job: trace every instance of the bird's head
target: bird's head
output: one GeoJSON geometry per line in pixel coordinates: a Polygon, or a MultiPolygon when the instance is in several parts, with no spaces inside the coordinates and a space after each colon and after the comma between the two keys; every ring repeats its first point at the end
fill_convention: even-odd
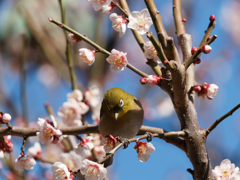
{"type": "Polygon", "coordinates": [[[109,114],[109,116],[114,116],[114,117],[117,121],[124,113],[126,109],[128,100],[128,93],[127,93],[123,90],[119,88],[114,88],[107,90],[104,95],[103,104],[105,111],[107,111],[109,114]]]}

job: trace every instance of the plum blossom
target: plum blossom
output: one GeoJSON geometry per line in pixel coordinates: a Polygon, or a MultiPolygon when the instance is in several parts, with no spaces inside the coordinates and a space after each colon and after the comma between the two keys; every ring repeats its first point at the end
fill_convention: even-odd
{"type": "Polygon", "coordinates": [[[101,165],[92,161],[91,161],[87,159],[84,159],[82,163],[82,167],[80,169],[82,175],[85,175],[86,180],[102,180],[106,177],[107,173],[106,167],[105,169],[103,166],[104,165],[101,165]]]}
{"type": "Polygon", "coordinates": [[[126,19],[123,19],[120,15],[119,17],[116,13],[112,13],[110,16],[110,20],[113,21],[112,26],[112,27],[115,31],[119,32],[119,37],[121,37],[125,34],[126,30],[126,19]]]}
{"type": "Polygon", "coordinates": [[[20,169],[25,168],[27,170],[33,169],[33,168],[36,163],[36,162],[33,157],[26,155],[20,155],[15,161],[15,168],[18,170],[22,170],[20,169]]]}
{"type": "Polygon", "coordinates": [[[84,94],[85,98],[85,101],[84,102],[88,105],[93,106],[91,107],[96,107],[99,103],[100,105],[101,100],[101,96],[100,98],[101,93],[100,88],[98,86],[94,85],[93,85],[91,86],[90,86],[88,90],[86,90],[84,94]]]}
{"type": "Polygon", "coordinates": [[[3,159],[5,155],[8,159],[9,156],[9,152],[10,154],[13,150],[13,143],[10,141],[11,137],[12,136],[3,136],[5,137],[0,137],[0,138],[4,138],[1,140],[0,141],[0,160],[2,157],[3,159]]]}
{"type": "Polygon", "coordinates": [[[91,156],[91,149],[95,148],[94,147],[94,144],[92,142],[93,137],[92,136],[88,136],[88,137],[82,140],[81,141],[75,148],[75,153],[84,157],[88,157],[91,156]]]}
{"type": "Polygon", "coordinates": [[[75,42],[79,42],[83,40],[82,39],[75,35],[71,33],[69,33],[68,36],[69,37],[71,41],[75,42]]]}
{"type": "Polygon", "coordinates": [[[200,85],[195,86],[194,85],[193,90],[197,93],[198,97],[201,97],[203,101],[206,97],[209,99],[214,99],[212,98],[216,95],[218,88],[218,86],[214,84],[211,84],[207,85],[207,83],[202,83],[204,84],[200,86],[200,85]]]}
{"type": "Polygon", "coordinates": [[[153,143],[148,143],[139,141],[135,146],[134,149],[137,149],[138,156],[137,156],[140,162],[146,162],[149,158],[151,153],[152,154],[155,150],[155,149],[153,145],[151,144],[153,143]]]}
{"type": "Polygon", "coordinates": [[[38,120],[37,124],[38,124],[40,128],[42,127],[44,123],[48,123],[49,124],[55,128],[57,127],[57,122],[54,116],[52,115],[51,115],[47,117],[43,119],[44,118],[38,118],[38,120]]]}
{"type": "Polygon", "coordinates": [[[39,157],[40,155],[41,157],[42,150],[39,142],[35,142],[34,145],[35,146],[30,147],[27,152],[27,155],[31,156],[35,158],[39,157]]]}
{"type": "Polygon", "coordinates": [[[149,75],[146,79],[146,80],[150,86],[152,86],[156,85],[160,82],[160,78],[158,76],[154,75],[149,75]]]}
{"type": "Polygon", "coordinates": [[[221,162],[220,166],[216,166],[214,170],[213,168],[213,173],[216,179],[217,180],[232,180],[239,179],[240,176],[239,169],[237,166],[235,169],[235,165],[232,163],[231,165],[231,161],[229,159],[225,159],[221,162]]]}
{"type": "Polygon", "coordinates": [[[212,98],[216,95],[218,88],[218,86],[214,84],[209,84],[207,90],[207,94],[206,94],[209,99],[214,99],[212,98]]]}
{"type": "Polygon", "coordinates": [[[108,14],[112,12],[114,5],[115,4],[111,3],[110,4],[102,7],[102,13],[104,13],[108,14]]]}
{"type": "Polygon", "coordinates": [[[66,165],[67,167],[73,171],[77,171],[82,165],[82,157],[76,154],[74,150],[73,150],[68,153],[61,153],[60,157],[60,161],[66,165]]]}
{"type": "Polygon", "coordinates": [[[110,64],[111,64],[110,69],[113,71],[121,70],[121,71],[125,69],[127,65],[128,62],[126,57],[127,53],[124,53],[114,49],[111,51],[111,55],[105,60],[110,64]]]}
{"type": "Polygon", "coordinates": [[[95,156],[98,160],[102,160],[106,154],[104,149],[103,146],[97,145],[94,147],[94,154],[95,156]]]}
{"type": "Polygon", "coordinates": [[[152,59],[159,64],[160,64],[160,60],[157,54],[157,52],[151,41],[146,41],[148,42],[144,43],[144,54],[146,58],[151,59],[152,59]]]}
{"type": "Polygon", "coordinates": [[[152,20],[149,13],[147,9],[143,9],[141,12],[135,11],[132,12],[129,16],[129,22],[127,27],[135,30],[140,34],[142,35],[149,31],[150,26],[153,24],[152,20]]]}
{"type": "Polygon", "coordinates": [[[44,144],[50,142],[55,144],[62,140],[62,134],[61,130],[57,129],[56,130],[53,126],[46,122],[45,121],[41,127],[40,125],[40,132],[37,132],[37,136],[39,137],[42,144],[44,144]]]}
{"type": "Polygon", "coordinates": [[[67,166],[64,164],[60,162],[55,162],[52,166],[51,168],[54,174],[54,180],[70,180],[73,179],[69,177],[71,176],[67,166]]]}
{"type": "Polygon", "coordinates": [[[71,98],[76,100],[77,102],[81,102],[83,99],[83,95],[81,91],[77,89],[74,89],[76,90],[72,90],[74,91],[67,94],[67,99],[71,99],[71,98]]]}
{"type": "Polygon", "coordinates": [[[58,116],[62,118],[63,123],[69,126],[80,126],[82,125],[81,118],[81,110],[77,101],[73,99],[68,99],[68,102],[64,102],[62,106],[62,107],[59,108],[58,113],[57,111],[58,116]]]}
{"type": "Polygon", "coordinates": [[[83,61],[84,62],[88,64],[90,67],[95,61],[95,51],[84,48],[80,48],[82,49],[79,49],[79,53],[80,57],[83,61]]]}
{"type": "Polygon", "coordinates": [[[111,2],[111,0],[87,0],[90,1],[92,4],[94,9],[97,11],[103,8],[103,6],[106,6],[110,4],[111,2]]]}
{"type": "Polygon", "coordinates": [[[117,142],[116,138],[111,135],[108,135],[103,139],[102,140],[100,143],[100,145],[104,147],[105,152],[108,153],[115,147],[117,142]]]}

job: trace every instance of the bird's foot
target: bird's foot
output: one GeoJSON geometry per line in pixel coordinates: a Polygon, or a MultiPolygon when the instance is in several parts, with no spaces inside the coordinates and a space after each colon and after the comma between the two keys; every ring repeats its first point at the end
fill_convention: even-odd
{"type": "Polygon", "coordinates": [[[147,138],[145,139],[149,142],[152,141],[153,135],[151,132],[146,132],[147,138]]]}
{"type": "Polygon", "coordinates": [[[116,137],[119,142],[124,143],[123,147],[124,146],[123,150],[124,149],[126,149],[130,143],[128,139],[127,138],[123,138],[120,136],[118,136],[116,137]]]}

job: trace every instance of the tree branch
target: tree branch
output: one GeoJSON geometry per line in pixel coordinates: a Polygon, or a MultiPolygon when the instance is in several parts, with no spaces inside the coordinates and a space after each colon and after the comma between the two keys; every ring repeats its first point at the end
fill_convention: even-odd
{"type": "Polygon", "coordinates": [[[184,23],[182,21],[181,6],[181,0],[173,0],[173,13],[176,29],[176,33],[178,38],[181,34],[185,34],[186,33],[185,30],[184,23]]]}
{"type": "Polygon", "coordinates": [[[214,43],[214,41],[217,37],[217,35],[214,35],[213,37],[204,44],[201,46],[199,46],[198,51],[195,53],[186,61],[185,65],[185,69],[186,71],[188,67],[192,64],[194,59],[198,57],[201,53],[201,48],[205,45],[210,45],[213,41],[214,43]]]}
{"type": "MultiPolygon", "coordinates": [[[[51,18],[49,18],[49,21],[68,31],[72,33],[80,38],[84,41],[96,48],[99,52],[103,53],[109,56],[110,54],[111,56],[111,53],[95,43],[89,39],[85,36],[77,32],[64,24],[61,23],[51,18]]],[[[148,77],[148,74],[145,73],[141,71],[129,63],[128,62],[127,67],[139,75],[143,77],[148,77]]]]}
{"type": "MultiPolygon", "coordinates": [[[[63,30],[65,35],[66,41],[66,57],[69,70],[70,77],[72,88],[72,90],[76,89],[76,84],[75,80],[76,78],[74,70],[72,57],[71,50],[71,46],[70,42],[68,38],[68,35],[66,30],[63,30]]],[[[65,12],[62,4],[62,0],[59,0],[60,10],[61,8],[61,13],[62,23],[65,24],[66,24],[65,16],[65,12]]]]}
{"type": "Polygon", "coordinates": [[[205,137],[207,137],[211,131],[215,128],[216,128],[216,126],[229,116],[233,114],[236,110],[240,108],[240,104],[238,104],[238,105],[234,107],[234,108],[224,115],[218,119],[210,126],[205,130],[205,137]]]}
{"type": "Polygon", "coordinates": [[[161,44],[164,50],[164,48],[165,48],[167,44],[166,43],[166,39],[168,36],[165,29],[163,25],[161,16],[155,5],[154,0],[144,0],[150,14],[156,31],[157,33],[158,39],[161,44]]]}

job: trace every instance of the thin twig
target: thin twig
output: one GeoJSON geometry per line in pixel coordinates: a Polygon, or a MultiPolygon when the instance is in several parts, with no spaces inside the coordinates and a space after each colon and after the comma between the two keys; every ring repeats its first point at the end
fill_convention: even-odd
{"type": "Polygon", "coordinates": [[[21,85],[20,89],[21,93],[21,98],[22,112],[22,116],[26,126],[28,125],[27,110],[27,106],[26,89],[26,62],[25,64],[26,59],[27,43],[26,37],[23,33],[22,36],[22,51],[20,59],[20,69],[21,85]]]}
{"type": "Polygon", "coordinates": [[[155,48],[157,52],[158,56],[160,59],[162,63],[168,70],[173,71],[175,70],[174,66],[172,65],[170,61],[168,61],[166,56],[165,55],[161,46],[155,38],[152,33],[153,32],[147,32],[147,36],[152,43],[155,48]]]}
{"type": "Polygon", "coordinates": [[[21,147],[21,155],[25,155],[24,149],[26,144],[27,137],[25,136],[24,135],[23,142],[23,143],[21,147]]]}
{"type": "MultiPolygon", "coordinates": [[[[179,132],[174,132],[160,133],[156,133],[152,134],[152,137],[157,137],[161,138],[165,137],[182,136],[186,135],[185,134],[185,132],[181,131],[177,131],[179,132]]],[[[118,144],[115,148],[110,151],[109,154],[100,161],[97,163],[102,164],[114,155],[117,150],[121,148],[121,147],[125,145],[123,144],[126,142],[121,142],[123,143],[118,144]]],[[[139,142],[137,141],[148,138],[149,136],[150,135],[147,134],[143,135],[139,137],[133,138],[128,140],[129,143],[135,142],[139,142]]]]}
{"type": "MultiPolygon", "coordinates": [[[[110,55],[112,54],[106,50],[89,39],[85,36],[77,32],[64,24],[61,23],[51,18],[49,18],[49,21],[68,31],[72,33],[80,38],[84,41],[96,48],[99,52],[103,53],[109,56],[110,55]]],[[[149,76],[145,73],[141,71],[129,63],[128,62],[127,67],[139,75],[143,77],[147,77],[149,76]]]]}
{"type": "Polygon", "coordinates": [[[55,116],[54,113],[54,112],[50,104],[47,102],[46,104],[45,102],[45,107],[49,115],[51,115],[55,116]]]}
{"type": "Polygon", "coordinates": [[[129,13],[121,7],[118,3],[119,2],[116,2],[112,0],[111,3],[112,3],[117,7],[118,7],[120,11],[121,9],[122,14],[123,12],[126,17],[130,16],[129,15],[129,13]]]}
{"type": "MultiPolygon", "coordinates": [[[[71,81],[72,90],[76,89],[76,84],[75,80],[76,78],[74,70],[72,57],[71,50],[71,46],[70,42],[68,38],[68,35],[66,30],[63,30],[65,35],[66,41],[66,57],[69,70],[70,77],[71,81]]],[[[65,13],[62,3],[62,0],[59,0],[60,10],[61,8],[61,13],[62,23],[65,24],[66,24],[65,13]]]]}
{"type": "Polygon", "coordinates": [[[205,137],[207,137],[210,132],[215,128],[216,128],[217,125],[229,116],[233,114],[239,107],[240,109],[240,104],[238,104],[238,105],[234,107],[234,108],[224,115],[218,119],[210,126],[205,130],[205,137]]]}
{"type": "MultiPolygon", "coordinates": [[[[186,71],[188,67],[192,64],[194,59],[198,57],[201,52],[201,48],[203,47],[199,48],[197,52],[195,53],[186,61],[185,65],[185,69],[186,71]]],[[[210,45],[217,37],[217,35],[214,35],[211,39],[207,41],[204,45],[210,45]]]]}

